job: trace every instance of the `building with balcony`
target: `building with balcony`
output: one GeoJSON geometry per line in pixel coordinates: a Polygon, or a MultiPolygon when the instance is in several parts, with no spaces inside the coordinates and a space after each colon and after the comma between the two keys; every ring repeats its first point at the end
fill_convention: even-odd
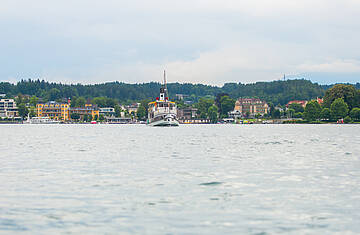
{"type": "Polygon", "coordinates": [[[37,117],[47,117],[54,120],[65,121],[69,120],[70,116],[69,114],[70,106],[68,103],[59,103],[54,101],[50,101],[46,103],[38,103],[36,106],[37,117]]]}
{"type": "Polygon", "coordinates": [[[3,118],[13,118],[18,116],[18,109],[14,100],[15,99],[0,99],[0,117],[3,118]]]}
{"type": "Polygon", "coordinates": [[[190,95],[181,94],[177,94],[175,95],[177,100],[183,100],[189,96],[190,95]]]}
{"type": "Polygon", "coordinates": [[[136,115],[137,111],[138,107],[139,109],[140,103],[135,103],[125,106],[125,108],[128,112],[130,114],[136,115]]]}
{"type": "Polygon", "coordinates": [[[195,119],[197,117],[197,113],[198,109],[189,107],[190,108],[177,109],[177,116],[179,120],[182,119],[180,120],[191,119],[195,119]]]}
{"type": "Polygon", "coordinates": [[[115,108],[109,107],[103,107],[105,108],[100,108],[99,111],[100,116],[101,114],[105,116],[111,116],[115,115],[115,108]]]}
{"type": "Polygon", "coordinates": [[[99,117],[99,109],[96,105],[94,106],[91,104],[87,103],[86,105],[85,103],[85,107],[71,107],[69,112],[71,118],[71,114],[75,113],[80,115],[80,116],[82,119],[84,115],[91,115],[93,120],[94,119],[97,117],[95,116],[99,117]]]}
{"type": "Polygon", "coordinates": [[[235,105],[234,110],[236,114],[241,114],[242,116],[246,116],[247,114],[251,116],[255,116],[257,114],[263,115],[269,113],[269,105],[264,101],[257,98],[239,98],[235,103],[235,105]]]}

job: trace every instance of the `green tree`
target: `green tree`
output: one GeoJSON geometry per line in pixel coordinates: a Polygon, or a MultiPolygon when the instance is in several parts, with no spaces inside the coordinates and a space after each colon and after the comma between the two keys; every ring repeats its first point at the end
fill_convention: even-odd
{"type": "Polygon", "coordinates": [[[88,122],[88,114],[84,114],[83,116],[83,120],[84,122],[88,122]]]}
{"type": "Polygon", "coordinates": [[[18,105],[22,103],[25,103],[24,99],[22,94],[18,94],[16,98],[15,99],[16,104],[18,105]]]}
{"type": "Polygon", "coordinates": [[[292,118],[293,117],[295,113],[295,109],[289,108],[287,111],[288,117],[292,118]]]}
{"type": "Polygon", "coordinates": [[[324,97],[324,101],[323,103],[324,107],[330,108],[332,104],[336,99],[340,98],[344,99],[343,100],[348,106],[351,109],[360,105],[359,102],[358,93],[354,86],[352,85],[338,84],[327,90],[324,97]]]}
{"type": "Polygon", "coordinates": [[[138,120],[145,120],[146,118],[146,110],[144,106],[142,105],[140,105],[137,110],[137,111],[136,115],[138,120]]]}
{"type": "Polygon", "coordinates": [[[202,113],[198,114],[198,117],[202,119],[207,119],[209,116],[209,114],[204,112],[200,112],[202,113]]]}
{"type": "Polygon", "coordinates": [[[97,116],[99,115],[95,115],[94,118],[95,121],[97,121],[99,117],[97,116]]]}
{"type": "Polygon", "coordinates": [[[38,102],[38,98],[36,96],[32,96],[30,99],[29,103],[31,104],[29,105],[36,107],[36,106],[38,102]]]}
{"type": "Polygon", "coordinates": [[[293,104],[290,104],[288,108],[291,109],[295,110],[294,114],[295,113],[300,112],[304,112],[304,108],[301,104],[295,103],[291,103],[293,104]]]}
{"type": "Polygon", "coordinates": [[[208,113],[207,111],[210,120],[212,124],[213,123],[216,123],[218,120],[218,107],[214,105],[213,104],[210,108],[209,106],[208,113]]]}
{"type": "Polygon", "coordinates": [[[319,119],[320,117],[321,112],[321,108],[318,102],[314,100],[313,101],[309,101],[306,105],[304,112],[304,118],[309,121],[314,121],[319,119]]]}
{"type": "Polygon", "coordinates": [[[294,114],[294,118],[303,118],[303,113],[301,112],[296,113],[294,114]]]}
{"type": "Polygon", "coordinates": [[[332,102],[330,109],[332,118],[335,120],[336,120],[346,117],[348,113],[348,106],[344,101],[342,98],[338,98],[332,102]]]}
{"type": "Polygon", "coordinates": [[[183,109],[188,107],[190,106],[186,104],[185,105],[184,100],[175,100],[176,104],[179,109],[183,109]]]}
{"type": "Polygon", "coordinates": [[[271,117],[275,119],[279,119],[281,116],[280,110],[278,109],[274,109],[272,113],[271,111],[271,117]]]}
{"type": "Polygon", "coordinates": [[[60,98],[61,98],[61,94],[60,90],[56,88],[53,88],[49,90],[49,94],[48,97],[49,95],[49,100],[55,101],[56,100],[60,98]]]}
{"type": "Polygon", "coordinates": [[[105,119],[104,115],[102,114],[100,114],[99,117],[100,122],[104,121],[105,119]]]}
{"type": "Polygon", "coordinates": [[[149,106],[147,105],[152,101],[149,99],[144,99],[140,101],[140,105],[144,107],[145,109],[145,119],[147,118],[148,114],[148,110],[149,106]]]}
{"type": "Polygon", "coordinates": [[[106,107],[107,105],[107,101],[106,97],[95,97],[92,101],[92,103],[98,105],[100,107],[106,107]]]}
{"type": "MultiPolygon", "coordinates": [[[[181,94],[188,95],[184,100],[195,102],[201,97],[216,97],[216,105],[220,106],[218,102],[222,96],[226,95],[232,98],[239,97],[257,97],[271,103],[284,105],[291,100],[308,100],[324,96],[326,85],[320,85],[304,79],[298,79],[294,80],[265,82],[258,82],[249,84],[235,83],[225,83],[222,87],[199,84],[192,84],[168,83],[168,89],[173,94],[181,94]]],[[[161,84],[152,82],[139,84],[128,84],[121,82],[110,82],[90,85],[50,83],[43,80],[22,80],[16,84],[12,84],[7,82],[0,82],[0,93],[5,94],[9,97],[13,97],[19,94],[26,94],[32,96],[34,95],[40,98],[45,102],[49,99],[49,91],[54,88],[59,90],[60,94],[55,95],[56,99],[63,98],[72,98],[81,96],[92,99],[96,97],[103,97],[110,98],[116,101],[118,100],[124,103],[128,101],[132,102],[143,99],[156,97],[161,84]]],[[[107,105],[111,102],[107,100],[107,105]]]]}
{"type": "Polygon", "coordinates": [[[72,97],[70,105],[72,107],[78,107],[77,104],[77,97],[73,96],[75,97],[72,97]]]}
{"type": "Polygon", "coordinates": [[[229,112],[233,110],[234,110],[235,102],[236,101],[228,96],[222,96],[220,99],[220,108],[221,114],[220,112],[221,117],[227,117],[229,112]]]}
{"type": "Polygon", "coordinates": [[[76,107],[84,107],[86,103],[86,99],[83,97],[79,97],[78,99],[77,97],[76,103],[76,107]]]}
{"type": "Polygon", "coordinates": [[[117,103],[115,99],[110,98],[106,98],[106,104],[105,102],[107,108],[108,107],[115,107],[115,106],[117,103]]]}
{"type": "Polygon", "coordinates": [[[214,104],[214,100],[212,99],[202,98],[201,97],[196,105],[195,103],[195,107],[199,110],[197,110],[197,114],[202,118],[207,118],[208,113],[208,109],[214,104]]]}
{"type": "Polygon", "coordinates": [[[353,108],[350,112],[350,117],[354,120],[359,121],[360,119],[360,108],[353,108]]]}
{"type": "Polygon", "coordinates": [[[122,110],[120,106],[121,105],[116,104],[114,108],[115,110],[115,115],[116,117],[120,117],[121,115],[122,110]]]}
{"type": "Polygon", "coordinates": [[[80,119],[80,115],[77,113],[71,113],[70,118],[77,121],[80,119]]]}
{"type": "Polygon", "coordinates": [[[221,101],[222,97],[227,96],[229,97],[229,94],[228,93],[220,92],[222,93],[218,93],[215,98],[214,102],[215,104],[218,108],[218,112],[221,114],[224,112],[221,109],[221,101]]]}
{"type": "Polygon", "coordinates": [[[32,106],[31,106],[29,110],[29,116],[31,117],[35,117],[36,115],[36,108],[32,106]]]}
{"type": "Polygon", "coordinates": [[[331,118],[331,112],[329,108],[323,108],[320,115],[321,119],[326,120],[330,120],[331,118]]]}
{"type": "Polygon", "coordinates": [[[271,102],[268,103],[269,107],[269,116],[272,117],[274,116],[274,113],[276,109],[275,108],[274,104],[271,102]]]}
{"type": "Polygon", "coordinates": [[[351,117],[347,116],[344,118],[344,123],[351,123],[352,121],[351,117]]]}
{"type": "Polygon", "coordinates": [[[18,107],[18,112],[20,117],[24,118],[28,115],[29,111],[27,107],[26,107],[24,103],[20,103],[17,107],[18,107]]]}

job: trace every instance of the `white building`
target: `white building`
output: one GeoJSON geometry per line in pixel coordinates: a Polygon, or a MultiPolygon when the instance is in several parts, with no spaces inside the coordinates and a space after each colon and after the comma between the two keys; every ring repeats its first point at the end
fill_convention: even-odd
{"type": "Polygon", "coordinates": [[[15,99],[0,99],[0,117],[3,118],[10,118],[17,117],[18,115],[18,109],[14,100],[15,99]]]}
{"type": "Polygon", "coordinates": [[[132,104],[131,104],[125,107],[125,108],[128,112],[129,114],[133,113],[135,116],[137,112],[138,107],[139,109],[140,103],[134,103],[132,104]]]}
{"type": "Polygon", "coordinates": [[[105,108],[100,108],[99,111],[100,116],[101,114],[105,116],[110,116],[115,115],[115,108],[109,107],[103,107],[105,108]]]}

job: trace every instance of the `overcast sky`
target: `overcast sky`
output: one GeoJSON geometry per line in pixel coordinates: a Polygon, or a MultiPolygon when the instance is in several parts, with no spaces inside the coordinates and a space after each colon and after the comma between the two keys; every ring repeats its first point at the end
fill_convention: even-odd
{"type": "Polygon", "coordinates": [[[163,68],[167,70],[169,82],[185,82],[221,85],[225,82],[240,82],[245,83],[278,80],[286,74],[288,78],[306,78],[318,83],[352,82],[360,82],[360,0],[199,0],[52,0],[0,0],[0,81],[16,81],[29,78],[61,82],[96,83],[110,81],[120,81],[133,83],[155,81],[161,81],[163,68]]]}

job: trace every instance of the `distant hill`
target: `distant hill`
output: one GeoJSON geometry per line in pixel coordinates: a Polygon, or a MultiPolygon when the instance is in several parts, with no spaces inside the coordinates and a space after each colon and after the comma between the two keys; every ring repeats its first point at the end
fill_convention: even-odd
{"type": "MultiPolygon", "coordinates": [[[[332,87],[337,84],[338,84],[337,82],[336,84],[326,85],[321,85],[321,87],[325,90],[326,90],[332,87]]],[[[342,83],[340,84],[353,85],[356,89],[360,89],[360,83],[353,84],[347,83],[342,83]]]]}
{"type": "MultiPolygon", "coordinates": [[[[5,82],[0,82],[0,93],[4,93],[11,97],[20,94],[40,97],[44,100],[78,97],[81,96],[87,99],[91,99],[95,97],[106,97],[115,99],[122,103],[147,99],[153,99],[158,96],[159,89],[162,84],[153,82],[149,83],[133,84],[129,84],[121,82],[112,82],[92,85],[52,83],[41,80],[22,80],[16,84],[5,82]]],[[[222,87],[199,84],[194,84],[186,83],[182,84],[178,83],[172,83],[168,84],[168,89],[170,94],[170,98],[174,99],[176,94],[184,94],[189,96],[189,99],[196,101],[199,97],[210,96],[214,97],[220,93],[228,93],[232,98],[245,97],[258,97],[274,104],[286,104],[288,101],[296,99],[301,100],[308,100],[323,96],[326,90],[333,85],[322,85],[306,80],[300,80],[295,80],[260,82],[250,84],[232,83],[225,83],[222,87]]],[[[360,82],[354,85],[360,90],[360,82]]]]}

